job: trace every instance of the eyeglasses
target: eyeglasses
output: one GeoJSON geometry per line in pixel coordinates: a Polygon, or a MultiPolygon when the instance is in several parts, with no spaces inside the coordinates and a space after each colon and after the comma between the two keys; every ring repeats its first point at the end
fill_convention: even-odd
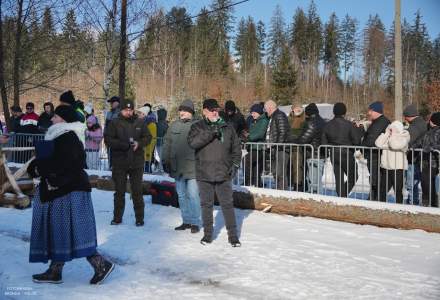
{"type": "Polygon", "coordinates": [[[33,108],[31,107],[26,107],[26,110],[33,110],[33,108]]]}
{"type": "Polygon", "coordinates": [[[218,112],[219,110],[219,108],[207,108],[208,111],[213,112],[218,112]]]}

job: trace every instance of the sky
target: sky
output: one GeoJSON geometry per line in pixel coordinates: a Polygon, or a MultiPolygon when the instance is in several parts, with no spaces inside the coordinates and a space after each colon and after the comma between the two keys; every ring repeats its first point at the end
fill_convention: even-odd
{"type": "MultiPolygon", "coordinates": [[[[332,12],[335,12],[340,20],[347,14],[358,19],[361,29],[365,26],[369,16],[377,13],[381,18],[387,29],[392,25],[394,17],[394,0],[315,0],[318,12],[323,22],[327,21],[332,12]]],[[[236,24],[241,17],[252,16],[256,21],[261,20],[266,24],[267,28],[276,5],[280,5],[284,14],[286,24],[290,24],[294,13],[297,7],[302,7],[305,11],[312,0],[250,0],[250,1],[233,7],[235,10],[236,24]]],[[[401,0],[401,9],[402,21],[405,17],[411,24],[417,10],[420,10],[421,14],[426,25],[431,39],[438,37],[440,33],[440,0],[401,0]]],[[[167,9],[175,5],[185,6],[191,15],[196,15],[203,6],[209,6],[212,0],[160,0],[159,2],[167,9]]],[[[233,0],[233,2],[239,2],[239,0],[233,0]]]]}

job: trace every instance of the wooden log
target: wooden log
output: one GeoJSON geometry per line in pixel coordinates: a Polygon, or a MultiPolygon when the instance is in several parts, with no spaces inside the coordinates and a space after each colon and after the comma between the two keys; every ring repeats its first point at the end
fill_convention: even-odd
{"type": "Polygon", "coordinates": [[[24,195],[20,195],[20,196],[14,194],[6,193],[5,193],[0,195],[0,206],[12,207],[25,208],[29,206],[30,204],[30,199],[28,196],[24,195]]]}
{"type": "MultiPolygon", "coordinates": [[[[26,175],[27,175],[27,169],[29,165],[35,158],[36,157],[32,157],[30,160],[16,171],[14,173],[13,177],[15,180],[16,181],[18,180],[26,175]]],[[[7,189],[11,187],[11,182],[9,181],[5,181],[7,182],[4,182],[0,191],[0,194],[5,192],[7,189]]],[[[4,167],[8,168],[11,173],[12,173],[10,170],[7,166],[4,167]]]]}

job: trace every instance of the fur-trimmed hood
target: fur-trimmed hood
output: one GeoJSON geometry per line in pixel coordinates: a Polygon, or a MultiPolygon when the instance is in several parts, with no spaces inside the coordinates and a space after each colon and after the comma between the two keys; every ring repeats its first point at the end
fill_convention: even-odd
{"type": "Polygon", "coordinates": [[[86,126],[84,123],[78,122],[75,122],[71,123],[60,123],[54,124],[50,126],[46,134],[44,139],[47,140],[53,140],[63,134],[67,132],[72,131],[77,135],[79,139],[83,144],[84,146],[85,142],[85,134],[86,126]]]}

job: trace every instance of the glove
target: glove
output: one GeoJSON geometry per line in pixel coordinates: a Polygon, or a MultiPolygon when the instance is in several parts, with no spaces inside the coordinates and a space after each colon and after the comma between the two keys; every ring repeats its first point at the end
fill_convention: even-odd
{"type": "Polygon", "coordinates": [[[220,130],[218,126],[213,126],[213,129],[212,130],[214,135],[214,139],[222,140],[221,139],[221,134],[220,130]]]}

